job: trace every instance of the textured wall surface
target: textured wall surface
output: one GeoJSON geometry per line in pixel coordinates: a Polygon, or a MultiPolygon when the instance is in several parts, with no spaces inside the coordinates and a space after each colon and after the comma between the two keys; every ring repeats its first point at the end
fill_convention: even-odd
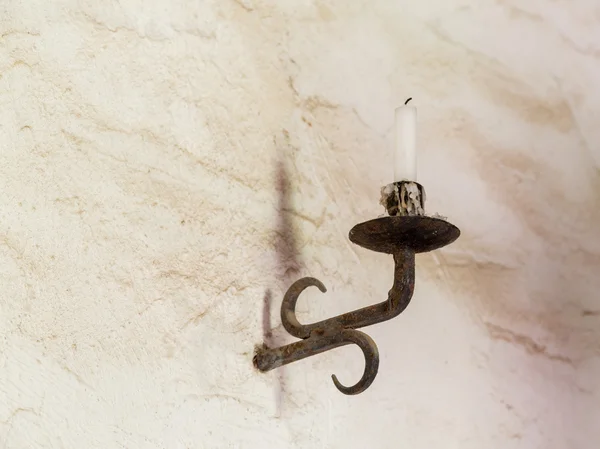
{"type": "Polygon", "coordinates": [[[600,8],[597,1],[437,0],[422,1],[258,0],[169,1],[3,0],[0,9],[0,448],[503,448],[596,448],[600,437],[600,157],[600,8]],[[393,109],[411,95],[419,111],[419,179],[428,191],[427,212],[443,214],[463,230],[459,241],[440,251],[418,256],[416,292],[409,308],[393,321],[366,329],[378,344],[381,355],[380,373],[371,388],[355,398],[339,394],[330,381],[331,372],[350,385],[362,375],[363,357],[356,347],[346,347],[262,375],[251,364],[253,346],[265,339],[273,345],[291,341],[281,329],[277,312],[286,287],[303,274],[320,278],[330,290],[325,294],[308,289],[299,303],[300,319],[308,322],[383,300],[392,282],[392,258],[354,247],[346,236],[352,225],[385,213],[378,204],[380,187],[392,181],[393,109]]]}

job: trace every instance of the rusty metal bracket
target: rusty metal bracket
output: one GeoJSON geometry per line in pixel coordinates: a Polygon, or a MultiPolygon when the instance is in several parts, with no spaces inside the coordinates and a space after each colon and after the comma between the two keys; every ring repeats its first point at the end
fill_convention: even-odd
{"type": "MultiPolygon", "coordinates": [[[[331,377],[338,390],[347,395],[354,395],[365,391],[375,379],[379,365],[379,356],[376,344],[368,335],[356,329],[376,324],[394,318],[405,310],[413,296],[415,277],[415,254],[434,250],[450,244],[460,236],[459,228],[444,220],[421,215],[385,216],[353,226],[348,237],[353,243],[371,250],[393,255],[395,265],[393,285],[386,301],[311,324],[302,324],[298,321],[295,310],[298,297],[307,287],[315,286],[322,292],[327,291],[322,282],[315,278],[305,277],[293,283],[284,296],[281,308],[281,320],[286,332],[302,340],[276,348],[269,348],[264,345],[256,349],[253,361],[255,367],[264,372],[332,349],[355,343],[363,352],[365,359],[365,369],[362,377],[355,385],[348,387],[341,384],[335,375],[331,377]]],[[[394,183],[400,186],[404,183],[394,183]]]]}

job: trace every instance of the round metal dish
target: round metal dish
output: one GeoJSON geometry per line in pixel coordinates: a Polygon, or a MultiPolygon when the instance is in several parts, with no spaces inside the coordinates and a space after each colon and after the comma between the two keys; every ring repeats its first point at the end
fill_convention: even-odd
{"type": "Polygon", "coordinates": [[[349,239],[355,244],[374,251],[392,254],[403,248],[411,248],[417,253],[428,252],[450,244],[460,236],[460,231],[457,227],[442,219],[424,216],[390,216],[375,219],[355,225],[349,232],[349,239]]]}

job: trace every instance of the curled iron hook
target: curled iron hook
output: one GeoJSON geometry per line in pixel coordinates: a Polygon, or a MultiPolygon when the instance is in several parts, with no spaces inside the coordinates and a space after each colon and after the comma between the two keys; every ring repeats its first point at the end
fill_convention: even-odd
{"type": "Polygon", "coordinates": [[[332,379],[337,389],[341,392],[347,395],[353,395],[361,393],[371,385],[377,375],[379,364],[379,356],[378,349],[373,339],[369,336],[361,331],[349,329],[341,330],[341,335],[345,342],[349,342],[354,343],[362,349],[365,359],[365,366],[362,378],[354,385],[350,387],[346,387],[339,382],[335,374],[332,375],[332,379]]]}
{"type": "Polygon", "coordinates": [[[280,314],[282,323],[287,332],[295,337],[304,339],[309,337],[312,330],[309,325],[302,325],[297,319],[295,311],[297,301],[300,294],[307,288],[311,286],[316,286],[321,292],[325,293],[327,290],[323,283],[317,279],[312,277],[304,277],[294,282],[287,291],[283,299],[280,314]]]}
{"type": "Polygon", "coordinates": [[[333,382],[338,390],[347,395],[353,395],[361,393],[371,385],[377,375],[379,364],[379,356],[378,349],[374,341],[366,334],[357,330],[337,328],[328,332],[316,331],[309,338],[276,348],[269,348],[265,346],[257,348],[253,361],[255,366],[262,371],[268,371],[293,362],[346,345],[355,344],[362,350],[365,360],[365,367],[361,379],[354,385],[347,387],[340,383],[336,375],[332,375],[333,382]]]}

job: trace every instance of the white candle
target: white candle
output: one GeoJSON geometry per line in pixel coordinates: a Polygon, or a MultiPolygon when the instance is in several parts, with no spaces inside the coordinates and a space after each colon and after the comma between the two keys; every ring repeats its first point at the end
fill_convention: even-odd
{"type": "Polygon", "coordinates": [[[405,180],[417,182],[416,137],[416,130],[417,112],[416,107],[408,106],[408,99],[404,106],[398,107],[395,112],[396,146],[394,156],[394,181],[396,182],[405,180]]]}

